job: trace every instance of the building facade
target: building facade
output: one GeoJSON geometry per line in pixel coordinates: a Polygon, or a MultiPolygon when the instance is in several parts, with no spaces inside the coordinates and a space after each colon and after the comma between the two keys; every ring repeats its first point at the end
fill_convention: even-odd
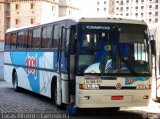
{"type": "MultiPolygon", "coordinates": [[[[9,2],[5,0],[0,0],[0,42],[3,42],[4,40],[4,34],[7,28],[8,29],[10,26],[10,9],[9,2]]],[[[1,48],[0,50],[2,50],[1,48]]]]}
{"type": "Polygon", "coordinates": [[[155,23],[160,22],[160,0],[97,0],[97,13],[102,13],[108,15],[120,16],[133,18],[137,18],[144,19],[147,23],[151,24],[155,23]],[[114,11],[113,9],[114,7],[114,11]]]}
{"type": "Polygon", "coordinates": [[[81,10],[77,7],[75,6],[78,6],[75,1],[77,0],[59,0],[59,17],[72,15],[76,14],[81,10]]]}
{"type": "Polygon", "coordinates": [[[140,18],[144,19],[147,23],[151,24],[156,23],[159,21],[160,21],[160,0],[115,0],[115,15],[119,16],[132,17],[136,18],[140,18]]]}
{"type": "Polygon", "coordinates": [[[10,25],[11,29],[13,27],[18,27],[33,24],[37,24],[41,23],[45,21],[49,21],[50,20],[58,17],[58,1],[48,0],[11,0],[10,3],[10,12],[11,18],[10,25]]]}
{"type": "Polygon", "coordinates": [[[107,16],[112,15],[110,16],[114,15],[114,12],[115,2],[114,1],[116,0],[97,0],[97,10],[96,10],[98,14],[107,15],[107,16]]]}

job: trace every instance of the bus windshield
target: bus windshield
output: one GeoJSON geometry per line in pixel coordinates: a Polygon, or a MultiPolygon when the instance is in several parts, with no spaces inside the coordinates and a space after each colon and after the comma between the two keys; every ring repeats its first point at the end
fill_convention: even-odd
{"type": "Polygon", "coordinates": [[[80,42],[79,43],[78,73],[88,74],[93,73],[108,74],[112,74],[116,75],[121,74],[134,74],[132,75],[138,74],[142,75],[146,74],[146,75],[150,74],[149,61],[148,49],[149,49],[148,45],[147,30],[147,26],[143,25],[120,24],[112,25],[106,24],[96,24],[92,25],[88,24],[83,24],[79,26],[79,33],[80,31],[79,38],[78,36],[80,42]]]}

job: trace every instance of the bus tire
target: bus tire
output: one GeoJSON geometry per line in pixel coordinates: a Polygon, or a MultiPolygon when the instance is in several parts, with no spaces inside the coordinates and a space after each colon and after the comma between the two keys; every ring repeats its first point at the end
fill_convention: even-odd
{"type": "Polygon", "coordinates": [[[15,71],[13,74],[13,86],[14,90],[18,92],[19,90],[20,92],[18,85],[18,80],[17,73],[15,71]]]}
{"type": "Polygon", "coordinates": [[[57,81],[56,80],[58,79],[53,78],[52,82],[51,91],[51,99],[53,103],[54,104],[55,104],[57,108],[64,110],[65,108],[65,107],[61,102],[60,106],[58,103],[57,105],[57,81]]]}

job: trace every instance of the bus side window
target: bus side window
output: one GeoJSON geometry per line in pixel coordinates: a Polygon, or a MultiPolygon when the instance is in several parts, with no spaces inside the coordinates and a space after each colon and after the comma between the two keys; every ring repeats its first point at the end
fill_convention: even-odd
{"type": "Polygon", "coordinates": [[[40,33],[41,35],[40,31],[41,33],[41,28],[35,28],[37,29],[33,29],[33,34],[32,41],[31,46],[32,44],[32,48],[40,48],[40,42],[41,38],[40,33]]]}
{"type": "Polygon", "coordinates": [[[29,29],[28,31],[27,29],[24,33],[24,41],[23,48],[30,48],[31,39],[29,38],[31,37],[29,29]]]}
{"type": "Polygon", "coordinates": [[[42,28],[42,45],[41,43],[42,47],[43,48],[50,48],[51,38],[52,26],[47,26],[46,28],[46,26],[42,28]]]}
{"type": "Polygon", "coordinates": [[[65,39],[64,44],[65,44],[64,48],[66,53],[68,53],[69,49],[69,40],[70,34],[70,30],[71,29],[67,28],[65,30],[65,39]]]}
{"type": "Polygon", "coordinates": [[[70,31],[70,35],[71,49],[70,50],[71,54],[75,54],[75,48],[76,50],[75,41],[77,36],[76,33],[76,27],[75,26],[71,26],[70,31]]]}
{"type": "Polygon", "coordinates": [[[53,36],[53,45],[52,43],[53,48],[58,48],[59,34],[59,25],[55,25],[54,27],[53,36]]]}
{"type": "Polygon", "coordinates": [[[16,40],[17,38],[16,33],[12,33],[11,36],[11,49],[16,49],[16,40]]]}
{"type": "Polygon", "coordinates": [[[11,38],[11,34],[7,33],[6,35],[5,44],[5,49],[10,49],[10,45],[11,41],[10,43],[11,38]]]}
{"type": "Polygon", "coordinates": [[[23,32],[18,32],[18,34],[17,47],[19,49],[21,49],[23,45],[23,32]]]}

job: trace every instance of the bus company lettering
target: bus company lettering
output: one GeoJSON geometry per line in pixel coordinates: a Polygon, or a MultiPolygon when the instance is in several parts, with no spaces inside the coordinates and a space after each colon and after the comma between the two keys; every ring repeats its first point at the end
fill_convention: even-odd
{"type": "Polygon", "coordinates": [[[27,55],[26,60],[25,58],[26,67],[27,65],[26,72],[28,74],[33,74],[35,79],[37,78],[37,72],[36,74],[37,70],[36,72],[37,59],[37,55],[36,53],[35,57],[27,55]],[[30,67],[31,67],[31,68],[30,69],[30,67]]]}
{"type": "Polygon", "coordinates": [[[87,29],[96,29],[101,30],[99,29],[106,30],[110,30],[110,27],[108,26],[86,26],[87,29]]]}

